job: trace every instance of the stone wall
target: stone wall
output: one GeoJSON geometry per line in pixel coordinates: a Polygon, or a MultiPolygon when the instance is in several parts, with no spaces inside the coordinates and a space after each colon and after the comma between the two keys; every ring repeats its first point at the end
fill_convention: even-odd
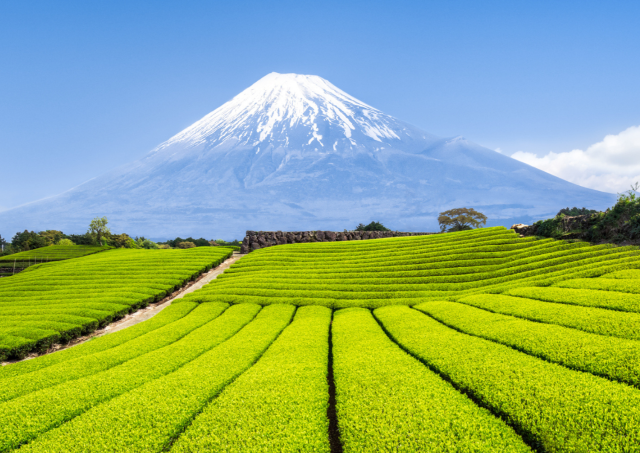
{"type": "Polygon", "coordinates": [[[246,253],[255,250],[276,245],[298,243],[321,242],[347,241],[395,237],[415,236],[430,235],[439,233],[414,233],[387,231],[383,232],[350,231],[342,232],[320,231],[284,232],[280,231],[274,232],[263,232],[247,231],[241,247],[241,253],[246,253]]]}

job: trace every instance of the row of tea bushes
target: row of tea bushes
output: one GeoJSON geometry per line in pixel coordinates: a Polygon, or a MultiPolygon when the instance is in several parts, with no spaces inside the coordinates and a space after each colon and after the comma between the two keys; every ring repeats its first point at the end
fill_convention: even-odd
{"type": "Polygon", "coordinates": [[[199,356],[173,372],[137,388],[83,413],[63,425],[44,434],[26,446],[24,450],[34,452],[56,451],[62,444],[67,452],[139,451],[143,452],[166,451],[175,439],[199,412],[232,381],[253,365],[290,322],[296,308],[290,305],[279,305],[263,308],[256,318],[231,338],[199,356]]]}
{"type": "Polygon", "coordinates": [[[43,262],[56,261],[77,258],[111,249],[111,247],[103,246],[90,246],[80,245],[72,246],[52,245],[27,251],[26,251],[0,257],[0,262],[43,262]]]}
{"type": "Polygon", "coordinates": [[[346,451],[424,451],[426,447],[431,451],[531,451],[510,427],[457,391],[448,383],[402,350],[387,337],[369,311],[360,307],[336,311],[332,335],[336,392],[336,407],[341,440],[346,451]]]}
{"type": "Polygon", "coordinates": [[[407,307],[390,306],[377,309],[374,314],[395,341],[429,367],[448,379],[453,384],[512,425],[527,442],[539,451],[635,451],[640,443],[640,392],[635,388],[587,373],[576,371],[540,359],[495,342],[458,332],[419,312],[407,307]]]}
{"type": "Polygon", "coordinates": [[[186,431],[177,440],[171,451],[183,452],[198,451],[304,451],[329,452],[327,409],[328,384],[327,380],[329,327],[331,322],[331,309],[315,306],[298,309],[292,322],[265,353],[257,363],[231,384],[198,415],[186,431]]]}
{"type": "Polygon", "coordinates": [[[580,277],[594,277],[618,270],[640,267],[640,250],[630,247],[591,246],[587,244],[519,237],[512,231],[499,227],[433,236],[383,239],[351,243],[293,244],[258,250],[243,258],[217,279],[196,293],[186,296],[191,300],[200,302],[213,301],[232,303],[250,302],[265,305],[280,303],[299,305],[322,305],[334,309],[352,307],[376,308],[386,305],[415,305],[424,300],[444,299],[452,300],[478,293],[497,293],[521,286],[546,286],[580,277]]]}
{"type": "Polygon", "coordinates": [[[220,247],[203,247],[184,250],[144,250],[116,249],[79,258],[39,265],[10,278],[0,279],[0,360],[11,358],[20,358],[33,351],[44,351],[54,343],[67,341],[82,334],[86,334],[134,310],[160,300],[204,272],[219,264],[232,254],[232,250],[220,247]]]}

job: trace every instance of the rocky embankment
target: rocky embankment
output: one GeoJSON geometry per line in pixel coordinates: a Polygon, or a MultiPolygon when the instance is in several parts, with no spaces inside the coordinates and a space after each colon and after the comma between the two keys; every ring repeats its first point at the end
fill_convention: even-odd
{"type": "Polygon", "coordinates": [[[395,237],[413,236],[430,235],[439,233],[427,233],[425,232],[417,233],[386,231],[348,231],[342,232],[320,231],[285,232],[279,231],[275,232],[251,231],[247,231],[241,247],[241,253],[246,253],[255,250],[276,245],[299,243],[348,241],[395,237]]]}
{"type": "MultiPolygon", "coordinates": [[[[586,236],[588,230],[593,223],[592,216],[588,215],[582,216],[566,216],[557,219],[557,223],[554,224],[555,232],[561,235],[563,239],[579,239],[588,240],[586,236]]],[[[523,236],[549,236],[548,231],[548,226],[541,222],[537,222],[532,225],[516,224],[511,227],[515,232],[523,236]]]]}

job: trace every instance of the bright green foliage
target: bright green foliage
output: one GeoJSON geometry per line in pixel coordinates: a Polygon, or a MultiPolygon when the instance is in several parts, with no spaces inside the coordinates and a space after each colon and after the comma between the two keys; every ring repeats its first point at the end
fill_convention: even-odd
{"type": "MultiPolygon", "coordinates": [[[[524,287],[510,289],[502,294],[544,301],[594,307],[633,312],[640,312],[640,295],[631,294],[611,291],[598,291],[586,289],[563,288],[553,287],[524,287]]],[[[613,274],[606,274],[609,276],[613,274]]]]}
{"type": "Polygon", "coordinates": [[[634,313],[627,313],[597,308],[547,302],[531,299],[501,295],[488,294],[470,296],[460,299],[459,302],[495,312],[546,323],[559,325],[598,334],[636,340],[640,340],[640,314],[634,313]]]}
{"type": "Polygon", "coordinates": [[[510,316],[490,312],[455,302],[431,301],[414,307],[446,325],[459,331],[501,343],[535,356],[573,368],[624,382],[640,387],[640,342],[631,340],[602,336],[555,325],[529,321],[510,316]]]}
{"type": "Polygon", "coordinates": [[[640,279],[640,269],[629,269],[627,270],[614,272],[604,275],[603,278],[612,279],[640,279]]]}
{"type": "Polygon", "coordinates": [[[437,372],[445,376],[456,386],[511,424],[528,443],[541,451],[555,452],[576,451],[635,451],[640,443],[640,391],[629,386],[589,374],[572,370],[517,351],[509,347],[458,332],[415,310],[398,306],[381,308],[375,311],[375,315],[389,333],[400,345],[437,372]]]}
{"type": "Polygon", "coordinates": [[[187,364],[175,372],[112,400],[43,435],[27,446],[26,451],[55,451],[64,445],[64,451],[92,452],[119,451],[124,450],[146,452],[164,451],[194,417],[228,384],[255,362],[289,323],[296,308],[288,304],[264,308],[253,321],[229,340],[187,364]]]}
{"type": "MultiPolygon", "coordinates": [[[[541,451],[634,451],[640,443],[640,293],[640,252],[634,247],[593,246],[550,239],[522,238],[503,228],[487,228],[439,235],[330,243],[292,244],[253,251],[211,283],[179,300],[150,320],[63,351],[0,368],[0,452],[18,448],[39,451],[328,451],[328,425],[335,426],[327,376],[333,376],[337,392],[337,424],[344,451],[541,451]],[[333,331],[329,338],[330,309],[348,308],[334,312],[333,331]]],[[[37,264],[15,276],[0,279],[0,354],[19,356],[86,333],[138,307],[161,298],[227,257],[233,250],[222,247],[199,247],[186,250],[112,250],[71,260],[37,264]]]]}
{"type": "Polygon", "coordinates": [[[53,386],[62,383],[98,373],[150,352],[172,344],[199,327],[205,324],[222,313],[229,306],[225,304],[205,304],[195,309],[191,315],[162,328],[157,329],[128,342],[101,352],[71,360],[25,375],[18,376],[13,378],[0,379],[0,388],[5,389],[0,396],[0,402],[12,399],[25,394],[53,386]]]}
{"type": "Polygon", "coordinates": [[[475,293],[500,292],[518,286],[543,286],[573,278],[599,276],[608,272],[640,265],[638,249],[627,247],[591,246],[587,244],[519,237],[512,231],[499,227],[439,235],[328,243],[291,244],[254,251],[232,266],[229,270],[198,292],[186,296],[188,300],[232,303],[249,302],[261,304],[286,303],[297,305],[321,305],[331,308],[363,307],[372,308],[388,305],[414,305],[428,299],[452,299],[475,293]]]}
{"type": "Polygon", "coordinates": [[[95,338],[83,344],[40,357],[36,360],[21,361],[10,366],[0,367],[0,380],[29,373],[67,361],[104,351],[126,343],[139,337],[180,319],[193,310],[198,305],[194,303],[183,303],[171,305],[149,320],[110,334],[95,338]]]}
{"type": "Polygon", "coordinates": [[[402,350],[387,337],[368,310],[354,308],[335,312],[332,333],[337,412],[341,440],[346,452],[375,451],[422,451],[438,452],[451,451],[531,451],[512,430],[486,410],[477,407],[474,403],[402,350]]]}
{"type": "Polygon", "coordinates": [[[183,452],[200,451],[311,451],[316,452],[329,451],[327,410],[328,400],[327,368],[329,343],[329,327],[331,320],[331,311],[323,307],[301,307],[297,312],[293,322],[284,331],[256,364],[229,386],[194,420],[192,424],[174,445],[171,451],[183,452]]]}
{"type": "MultiPolygon", "coordinates": [[[[118,396],[175,371],[211,350],[224,341],[228,339],[254,318],[259,309],[257,305],[243,304],[232,307],[220,316],[202,326],[202,321],[195,311],[180,321],[193,322],[194,327],[201,326],[183,338],[168,346],[145,354],[102,372],[40,390],[0,404],[0,451],[16,447],[103,402],[109,401],[118,396]]],[[[219,307],[212,307],[204,311],[219,312],[219,307]]],[[[194,384],[201,382],[195,379],[194,384]]]]}
{"type": "Polygon", "coordinates": [[[183,251],[179,250],[138,250],[118,249],[64,261],[38,265],[12,277],[0,279],[0,360],[7,358],[20,358],[32,351],[44,351],[53,343],[69,340],[79,335],[88,333],[138,308],[161,299],[212,267],[217,265],[231,255],[231,250],[219,247],[183,251]],[[48,323],[48,327],[43,330],[42,323],[48,323]]]}
{"type": "Polygon", "coordinates": [[[89,246],[63,245],[52,245],[50,246],[22,252],[2,257],[0,257],[0,261],[9,262],[13,263],[14,261],[21,262],[31,262],[35,263],[55,261],[77,258],[88,255],[104,251],[109,249],[109,247],[89,246]]]}
{"type": "Polygon", "coordinates": [[[640,282],[636,279],[603,278],[593,279],[588,279],[574,279],[569,281],[556,283],[555,286],[566,288],[588,289],[610,291],[624,292],[636,294],[640,294],[640,282]]]}

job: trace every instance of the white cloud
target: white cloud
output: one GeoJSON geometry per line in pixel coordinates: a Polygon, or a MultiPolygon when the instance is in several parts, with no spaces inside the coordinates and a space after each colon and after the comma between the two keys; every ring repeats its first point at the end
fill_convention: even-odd
{"type": "Polygon", "coordinates": [[[559,153],[551,152],[541,158],[532,153],[517,151],[511,157],[566,180],[580,185],[602,191],[619,193],[628,190],[632,184],[640,180],[640,126],[629,128],[616,135],[607,135],[602,141],[592,145],[584,151],[576,149],[569,152],[559,153]]]}

